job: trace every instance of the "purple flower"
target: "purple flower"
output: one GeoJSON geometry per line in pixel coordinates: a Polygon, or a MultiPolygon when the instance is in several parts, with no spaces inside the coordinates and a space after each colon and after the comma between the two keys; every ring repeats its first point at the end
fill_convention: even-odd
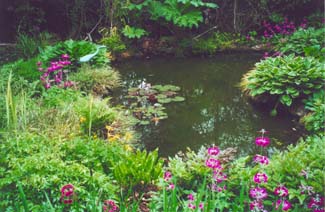
{"type": "Polygon", "coordinates": [[[254,200],[254,201],[250,203],[250,210],[253,211],[259,211],[263,209],[264,207],[262,201],[258,201],[254,200]]]}
{"type": "Polygon", "coordinates": [[[199,204],[199,208],[202,210],[204,208],[204,204],[202,202],[199,204]]]}
{"type": "Polygon", "coordinates": [[[216,171],[214,171],[214,173],[213,178],[217,181],[215,182],[220,183],[226,180],[227,179],[227,175],[222,172],[216,171]]]}
{"type": "Polygon", "coordinates": [[[214,156],[218,155],[220,151],[218,147],[213,147],[215,146],[208,148],[208,154],[212,156],[214,156]]]}
{"type": "Polygon", "coordinates": [[[279,196],[282,197],[284,197],[288,195],[288,190],[285,186],[281,185],[275,189],[274,193],[279,196]]]}
{"type": "Polygon", "coordinates": [[[60,200],[65,204],[72,204],[73,202],[73,198],[75,194],[74,193],[74,186],[71,184],[66,184],[68,185],[64,185],[61,189],[61,196],[60,200]]]}
{"type": "Polygon", "coordinates": [[[50,83],[45,83],[44,87],[47,89],[51,88],[51,87],[50,83]]]}
{"type": "Polygon", "coordinates": [[[285,200],[282,200],[280,199],[276,201],[276,210],[277,208],[277,211],[282,204],[282,210],[284,211],[288,211],[291,207],[291,205],[289,201],[285,200]]]}
{"type": "Polygon", "coordinates": [[[254,182],[259,184],[262,183],[267,183],[268,179],[268,176],[264,173],[257,173],[256,175],[255,173],[254,179],[253,177],[254,182]]]}
{"type": "Polygon", "coordinates": [[[164,179],[167,183],[172,177],[172,176],[171,172],[167,171],[164,173],[164,179]]]}
{"type": "Polygon", "coordinates": [[[194,197],[193,194],[189,194],[188,196],[188,200],[193,201],[194,201],[194,197]]]}
{"type": "Polygon", "coordinates": [[[39,62],[38,60],[37,65],[39,68],[42,64],[42,62],[40,61],[39,62]]]}
{"type": "Polygon", "coordinates": [[[67,60],[70,58],[68,54],[63,54],[61,57],[62,59],[67,60]]]}
{"type": "Polygon", "coordinates": [[[216,159],[212,158],[210,158],[206,160],[206,166],[213,169],[220,168],[221,168],[220,165],[220,161],[216,159]]]}
{"type": "Polygon", "coordinates": [[[255,140],[256,145],[259,146],[265,147],[269,145],[270,143],[270,139],[267,137],[257,137],[255,140]]]}
{"type": "Polygon", "coordinates": [[[261,188],[258,187],[250,189],[250,195],[251,197],[256,199],[259,200],[266,198],[268,196],[267,192],[265,188],[261,188]]]}
{"type": "Polygon", "coordinates": [[[253,161],[254,159],[254,162],[264,165],[268,165],[269,164],[269,160],[266,156],[258,155],[259,154],[255,155],[253,161]]]}
{"type": "Polygon", "coordinates": [[[172,183],[168,185],[167,190],[173,190],[175,187],[176,186],[172,183]]]}
{"type": "Polygon", "coordinates": [[[315,198],[311,198],[310,202],[308,204],[308,208],[320,211],[324,211],[324,197],[319,197],[319,195],[315,195],[317,196],[315,198]]]}
{"type": "Polygon", "coordinates": [[[104,203],[103,208],[103,212],[112,212],[119,211],[119,209],[113,200],[105,200],[104,203]]]}
{"type": "Polygon", "coordinates": [[[193,210],[197,208],[196,207],[194,204],[190,203],[188,204],[188,208],[193,209],[193,210]]]}

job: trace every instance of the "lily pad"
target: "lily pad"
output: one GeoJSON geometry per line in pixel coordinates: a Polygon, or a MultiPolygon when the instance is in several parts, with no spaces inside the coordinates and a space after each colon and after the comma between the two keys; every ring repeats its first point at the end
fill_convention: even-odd
{"type": "Polygon", "coordinates": [[[172,97],[172,101],[176,102],[180,102],[185,101],[185,98],[183,97],[177,96],[173,98],[172,97]]]}

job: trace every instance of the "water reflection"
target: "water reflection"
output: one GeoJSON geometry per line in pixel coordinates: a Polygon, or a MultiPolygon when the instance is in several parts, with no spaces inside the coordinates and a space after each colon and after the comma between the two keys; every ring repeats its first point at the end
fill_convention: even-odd
{"type": "MultiPolygon", "coordinates": [[[[182,88],[180,95],[185,97],[186,101],[181,103],[171,104],[167,106],[168,119],[160,122],[158,127],[149,129],[142,129],[145,131],[143,139],[148,149],[159,147],[161,155],[172,155],[181,150],[185,150],[188,145],[193,149],[197,149],[204,144],[208,145],[213,143],[222,147],[238,147],[240,154],[255,152],[254,139],[258,130],[262,128],[269,129],[272,140],[280,140],[285,142],[286,144],[292,142],[297,138],[291,130],[292,126],[291,117],[269,117],[268,111],[256,110],[242,95],[237,86],[242,75],[250,69],[260,56],[258,55],[236,54],[234,55],[224,55],[214,59],[175,59],[171,60],[165,59],[156,59],[148,61],[131,61],[120,65],[118,69],[122,74],[125,88],[138,86],[144,79],[148,82],[154,84],[174,84],[182,88]]],[[[272,142],[273,148],[280,148],[287,145],[279,145],[283,143],[272,142]]]]}

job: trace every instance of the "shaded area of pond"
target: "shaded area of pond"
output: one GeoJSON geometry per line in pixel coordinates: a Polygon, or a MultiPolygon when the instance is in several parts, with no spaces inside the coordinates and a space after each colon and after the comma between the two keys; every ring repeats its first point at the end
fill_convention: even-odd
{"type": "Polygon", "coordinates": [[[263,108],[257,108],[250,104],[248,100],[244,97],[237,86],[243,74],[252,68],[255,62],[262,56],[250,53],[246,54],[236,54],[220,55],[212,59],[193,58],[181,59],[167,59],[133,60],[124,62],[116,67],[121,72],[125,88],[138,86],[143,79],[152,84],[173,84],[181,87],[180,95],[186,98],[185,102],[178,103],[174,103],[167,105],[167,111],[169,118],[162,121],[156,126],[142,128],[143,135],[142,139],[147,149],[153,149],[159,147],[159,151],[162,156],[170,156],[187,147],[196,150],[202,145],[209,144],[216,144],[222,148],[231,147],[237,147],[240,154],[252,153],[256,151],[254,143],[254,138],[259,134],[256,132],[262,128],[269,130],[269,136],[272,140],[272,147],[277,148],[283,148],[289,144],[297,140],[298,136],[293,129],[292,117],[284,115],[273,117],[269,117],[269,109],[263,108]]]}

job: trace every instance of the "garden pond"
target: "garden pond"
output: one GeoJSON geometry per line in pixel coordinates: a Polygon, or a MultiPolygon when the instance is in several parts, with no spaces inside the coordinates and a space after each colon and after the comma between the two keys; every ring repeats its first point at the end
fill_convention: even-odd
{"type": "Polygon", "coordinates": [[[179,95],[185,97],[185,101],[167,104],[166,109],[168,118],[159,122],[156,126],[154,124],[139,127],[145,147],[149,150],[157,148],[162,156],[170,156],[189,147],[193,150],[197,150],[202,145],[208,145],[215,144],[223,149],[229,147],[236,147],[240,155],[250,154],[258,151],[254,143],[254,138],[258,135],[257,131],[263,128],[269,131],[268,135],[272,140],[270,151],[284,148],[289,144],[295,142],[299,136],[295,128],[294,117],[284,113],[280,113],[275,118],[268,114],[274,105],[253,105],[240,90],[238,85],[242,76],[253,67],[256,62],[260,60],[261,55],[256,53],[234,53],[218,55],[213,58],[161,58],[142,60],[134,60],[124,61],[116,66],[122,76],[123,87],[118,93],[119,103],[127,102],[123,97],[127,94],[127,89],[131,87],[138,87],[144,80],[153,85],[158,85],[172,84],[180,87],[179,95]]]}

